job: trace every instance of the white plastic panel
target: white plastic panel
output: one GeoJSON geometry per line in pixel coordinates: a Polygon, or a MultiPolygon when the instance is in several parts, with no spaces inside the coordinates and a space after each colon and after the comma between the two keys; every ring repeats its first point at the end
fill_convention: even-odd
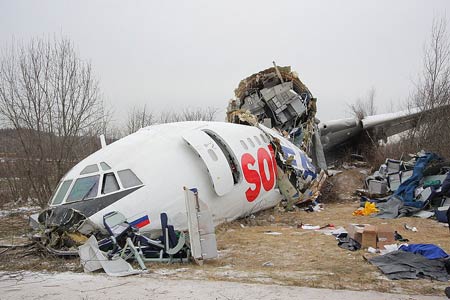
{"type": "Polygon", "coordinates": [[[208,170],[215,192],[221,197],[231,191],[234,185],[233,179],[230,167],[224,154],[215,141],[204,132],[200,130],[194,130],[183,135],[183,139],[197,152],[204,162],[208,170]]]}

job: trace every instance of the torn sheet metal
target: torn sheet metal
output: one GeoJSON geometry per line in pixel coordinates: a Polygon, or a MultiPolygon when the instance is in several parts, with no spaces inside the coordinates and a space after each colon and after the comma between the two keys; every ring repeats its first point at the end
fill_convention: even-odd
{"type": "Polygon", "coordinates": [[[44,230],[40,237],[40,241],[48,250],[48,251],[57,255],[65,256],[69,255],[70,256],[74,255],[76,247],[84,244],[87,240],[87,236],[95,232],[100,232],[100,230],[93,222],[89,220],[80,212],[71,208],[66,210],[58,215],[52,207],[40,213],[37,220],[44,230]]]}
{"type": "Polygon", "coordinates": [[[197,189],[192,189],[184,188],[185,192],[185,200],[189,231],[190,247],[192,256],[197,263],[202,264],[204,260],[217,258],[218,256],[217,245],[214,226],[212,216],[206,204],[199,199],[197,189]]]}
{"type": "Polygon", "coordinates": [[[113,259],[108,259],[106,253],[100,250],[96,238],[92,235],[85,244],[79,247],[80,264],[83,266],[84,272],[92,272],[103,268],[108,275],[117,277],[133,275],[142,273],[142,271],[133,269],[133,267],[118,255],[112,258],[113,259]]]}

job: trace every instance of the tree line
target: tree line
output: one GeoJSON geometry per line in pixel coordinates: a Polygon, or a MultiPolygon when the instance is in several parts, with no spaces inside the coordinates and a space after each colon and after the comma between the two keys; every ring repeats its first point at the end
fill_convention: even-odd
{"type": "MultiPolygon", "coordinates": [[[[98,80],[94,76],[91,64],[78,56],[71,41],[66,38],[34,39],[27,43],[14,43],[0,53],[0,128],[4,128],[0,133],[0,204],[7,202],[31,201],[43,207],[47,205],[49,199],[61,177],[74,165],[83,158],[100,148],[98,136],[103,133],[110,142],[150,125],[176,121],[203,120],[209,121],[215,119],[217,112],[216,108],[194,109],[187,108],[176,112],[163,112],[158,115],[147,106],[130,108],[123,129],[116,126],[111,122],[111,113],[106,109],[100,92],[98,80]]],[[[423,68],[416,82],[407,106],[425,109],[438,108],[435,112],[420,119],[413,130],[407,131],[395,145],[397,152],[417,152],[420,148],[435,152],[450,159],[450,41],[445,18],[433,20],[430,38],[424,49],[423,68]]],[[[366,99],[359,100],[349,108],[359,118],[375,113],[375,89],[371,89],[366,99]]]]}
{"type": "Polygon", "coordinates": [[[0,64],[0,128],[7,128],[0,132],[1,151],[0,156],[0,204],[12,201],[16,202],[32,200],[36,205],[46,206],[49,199],[61,177],[74,165],[88,155],[99,149],[100,145],[98,138],[99,134],[105,134],[108,140],[113,141],[150,124],[177,121],[200,120],[214,120],[217,110],[212,108],[200,109],[185,109],[179,112],[163,112],[158,118],[145,105],[143,108],[135,107],[129,111],[124,131],[111,123],[111,113],[106,109],[101,96],[98,81],[95,77],[90,63],[79,58],[71,41],[66,38],[53,39],[34,39],[27,44],[15,43],[1,53],[0,64]]]}
{"type": "MultiPolygon", "coordinates": [[[[428,151],[436,153],[445,159],[450,160],[450,38],[446,18],[435,18],[432,23],[429,39],[424,43],[422,68],[414,82],[414,86],[408,99],[397,108],[401,110],[411,110],[417,108],[424,110],[433,109],[432,113],[423,114],[415,124],[413,129],[400,134],[395,142],[381,145],[376,143],[370,136],[362,140],[364,156],[372,163],[377,166],[384,161],[386,157],[397,158],[405,157],[409,153],[416,153],[422,149],[428,151]]],[[[372,87],[368,92],[366,96],[356,100],[354,104],[347,104],[352,115],[359,119],[375,114],[377,110],[375,103],[376,90],[372,87]]]]}

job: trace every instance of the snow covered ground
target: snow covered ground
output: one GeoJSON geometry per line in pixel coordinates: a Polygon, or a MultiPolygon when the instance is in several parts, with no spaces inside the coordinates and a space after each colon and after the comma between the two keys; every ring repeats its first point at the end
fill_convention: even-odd
{"type": "Polygon", "coordinates": [[[311,300],[328,299],[365,300],[402,299],[406,300],[423,299],[443,299],[444,297],[415,295],[390,294],[370,291],[358,291],[338,290],[259,284],[249,284],[219,281],[211,281],[189,280],[189,274],[186,274],[186,280],[165,279],[153,273],[127,277],[109,277],[104,274],[52,273],[18,272],[14,273],[0,272],[0,299],[100,299],[159,299],[289,299],[307,299],[311,300]]]}
{"type": "Polygon", "coordinates": [[[24,206],[22,207],[14,208],[10,209],[0,210],[0,217],[4,217],[8,216],[12,214],[20,214],[27,215],[38,212],[41,208],[37,206],[24,206]]]}

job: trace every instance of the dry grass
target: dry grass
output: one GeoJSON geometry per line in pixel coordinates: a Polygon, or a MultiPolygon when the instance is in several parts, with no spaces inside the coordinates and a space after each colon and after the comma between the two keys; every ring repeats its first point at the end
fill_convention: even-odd
{"type": "MultiPolygon", "coordinates": [[[[350,194],[349,188],[353,188],[354,182],[360,179],[359,170],[349,170],[333,178],[335,188],[342,194],[344,188],[348,193],[331,203],[325,203],[325,210],[321,212],[307,213],[303,211],[283,212],[273,209],[260,213],[256,217],[240,220],[218,227],[216,231],[220,256],[218,260],[207,263],[203,266],[183,265],[148,264],[149,269],[159,277],[221,280],[330,288],[334,289],[373,290],[384,292],[432,295],[442,295],[444,288],[449,284],[425,279],[415,280],[388,280],[373,266],[364,260],[365,251],[352,252],[339,248],[335,239],[318,232],[300,229],[296,226],[302,223],[318,225],[332,224],[345,227],[350,223],[368,223],[373,224],[388,223],[404,237],[409,239],[411,243],[430,243],[438,245],[450,254],[450,234],[447,228],[440,223],[430,219],[408,218],[385,220],[369,217],[354,217],[351,212],[359,206],[359,200],[350,194]],[[403,226],[405,223],[418,228],[418,232],[406,231],[403,226]],[[266,235],[267,231],[280,232],[282,235],[266,235]],[[269,266],[265,265],[269,261],[269,266]]],[[[0,270],[33,270],[37,269],[82,271],[77,265],[79,260],[65,260],[49,257],[26,257],[27,263],[12,256],[5,257],[2,253],[0,257],[0,270]]],[[[5,220],[0,219],[0,228],[2,228],[5,220]]]]}

